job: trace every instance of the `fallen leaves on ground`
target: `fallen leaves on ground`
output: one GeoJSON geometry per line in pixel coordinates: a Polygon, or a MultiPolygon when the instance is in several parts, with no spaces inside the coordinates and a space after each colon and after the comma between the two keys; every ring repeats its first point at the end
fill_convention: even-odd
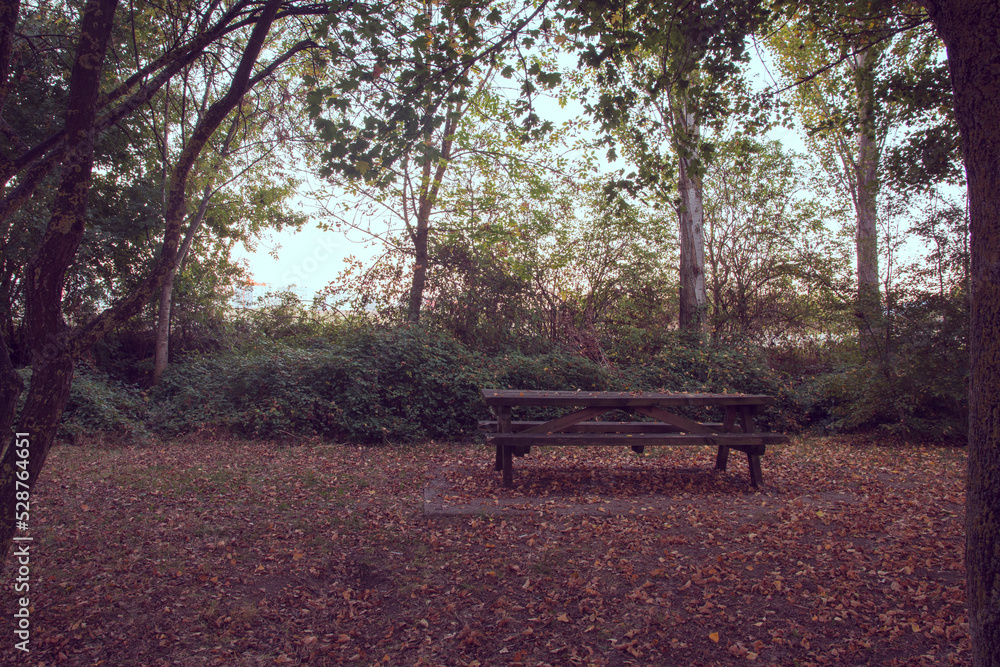
{"type": "MultiPolygon", "coordinates": [[[[252,665],[285,664],[484,665],[660,665],[664,664],[887,665],[964,664],[969,660],[963,562],[964,449],[857,445],[846,439],[820,439],[771,448],[763,461],[764,489],[752,490],[742,455],[732,454],[727,472],[713,472],[714,452],[701,446],[652,449],[641,457],[624,448],[555,448],[515,460],[515,487],[502,489],[487,447],[433,444],[375,448],[318,443],[295,447],[264,443],[189,440],[131,449],[63,446],[54,450],[32,497],[31,665],[252,665]]],[[[0,611],[11,620],[16,599],[9,591],[0,611]]],[[[4,659],[22,658],[6,643],[4,659]]]]}

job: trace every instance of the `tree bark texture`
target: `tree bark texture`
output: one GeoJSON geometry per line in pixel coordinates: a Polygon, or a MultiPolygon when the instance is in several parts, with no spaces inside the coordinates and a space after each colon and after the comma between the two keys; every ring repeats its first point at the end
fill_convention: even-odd
{"type": "Polygon", "coordinates": [[[5,459],[6,451],[12,441],[13,426],[18,399],[23,391],[23,383],[20,377],[16,372],[9,356],[6,343],[0,334],[0,433],[4,439],[0,443],[0,463],[5,459]]]}
{"type": "Polygon", "coordinates": [[[959,127],[967,178],[970,213],[971,291],[970,398],[966,524],[966,579],[972,642],[972,665],[1000,665],[1000,4],[993,0],[924,0],[937,30],[946,46],[954,95],[955,115],[959,127]]]}
{"type": "Polygon", "coordinates": [[[877,201],[879,186],[878,170],[880,158],[876,124],[874,79],[877,60],[877,48],[871,48],[857,54],[851,64],[855,84],[858,119],[857,155],[854,167],[856,226],[857,308],[860,339],[864,347],[870,345],[881,329],[881,303],[879,283],[878,258],[877,201]]]}
{"type": "Polygon", "coordinates": [[[693,168],[693,157],[697,150],[699,130],[694,114],[690,113],[686,102],[681,102],[680,108],[674,112],[682,122],[677,130],[679,166],[678,191],[680,200],[679,214],[680,247],[680,296],[679,325],[682,330],[693,332],[703,332],[706,322],[707,297],[704,270],[704,231],[703,189],[701,179],[693,168]]]}
{"type": "MultiPolygon", "coordinates": [[[[73,349],[62,314],[62,292],[66,271],[72,262],[85,230],[85,218],[93,166],[94,126],[102,69],[118,0],[88,0],[82,17],[80,36],[71,76],[65,118],[66,151],[47,229],[36,253],[25,268],[25,321],[32,358],[32,380],[17,430],[28,434],[30,456],[28,462],[29,484],[33,486],[42,469],[68,398],[74,367],[80,352],[73,349]]],[[[4,432],[5,450],[0,465],[0,512],[0,563],[8,550],[14,531],[15,458],[9,430],[4,432]]],[[[2,403],[10,401],[9,393],[20,389],[4,381],[2,403]]]]}
{"type": "Polygon", "coordinates": [[[419,321],[425,287],[429,256],[429,240],[430,218],[451,157],[454,137],[460,112],[447,120],[442,131],[441,148],[441,155],[435,167],[429,160],[423,165],[416,209],[416,224],[409,232],[414,245],[414,266],[408,305],[407,320],[415,323],[419,321]]]}

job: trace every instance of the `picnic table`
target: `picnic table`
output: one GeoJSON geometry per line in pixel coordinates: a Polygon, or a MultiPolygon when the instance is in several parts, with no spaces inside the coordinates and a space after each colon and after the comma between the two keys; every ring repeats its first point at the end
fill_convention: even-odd
{"type": "Polygon", "coordinates": [[[629,446],[641,454],[646,446],[673,445],[717,445],[716,469],[725,471],[730,449],[746,453],[751,483],[756,489],[762,482],[760,461],[768,444],[783,444],[790,440],[782,434],[756,432],[753,415],[762,407],[774,402],[773,397],[762,395],[725,394],[680,394],[645,392],[597,392],[482,389],[483,398],[496,416],[496,420],[480,422],[480,429],[487,432],[487,444],[496,445],[495,470],[503,470],[503,485],[509,488],[513,484],[512,457],[528,454],[532,446],[552,445],[569,446],[629,446]],[[572,412],[548,421],[513,421],[511,410],[516,407],[576,408],[572,412]],[[677,413],[677,408],[687,406],[725,408],[722,423],[698,422],[677,413]],[[595,421],[601,415],[616,410],[642,415],[656,421],[595,421]]]}

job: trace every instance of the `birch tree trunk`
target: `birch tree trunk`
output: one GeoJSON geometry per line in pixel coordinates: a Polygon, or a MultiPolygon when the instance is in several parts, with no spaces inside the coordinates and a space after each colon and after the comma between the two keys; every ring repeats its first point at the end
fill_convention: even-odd
{"type": "Polygon", "coordinates": [[[687,332],[703,333],[706,325],[707,296],[704,272],[704,217],[702,180],[697,168],[696,158],[700,131],[694,114],[690,111],[689,104],[682,93],[679,108],[674,111],[675,120],[675,139],[677,146],[679,167],[678,190],[680,202],[678,211],[680,238],[680,296],[679,327],[687,332]]]}
{"type": "Polygon", "coordinates": [[[879,281],[878,258],[877,201],[879,187],[878,167],[880,160],[880,150],[877,136],[874,83],[878,47],[874,47],[856,54],[851,64],[855,84],[858,120],[857,141],[857,156],[854,167],[856,230],[857,306],[859,339],[863,347],[869,347],[874,343],[882,328],[882,313],[879,281]]]}

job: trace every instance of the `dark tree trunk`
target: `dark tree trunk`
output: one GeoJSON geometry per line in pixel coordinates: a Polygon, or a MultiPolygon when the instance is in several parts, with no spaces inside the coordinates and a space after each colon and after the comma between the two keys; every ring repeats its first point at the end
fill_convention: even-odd
{"type": "MultiPolygon", "coordinates": [[[[62,313],[62,293],[66,271],[72,262],[84,233],[86,208],[93,168],[94,125],[103,62],[111,31],[117,0],[88,0],[81,22],[81,31],[70,82],[65,121],[67,148],[48,226],[37,251],[25,269],[25,321],[32,357],[32,381],[17,430],[28,434],[30,456],[28,460],[29,485],[34,485],[43,466],[68,397],[77,353],[71,347],[62,313]]],[[[9,441],[10,431],[4,431],[5,449],[0,466],[0,510],[4,515],[0,520],[0,563],[8,550],[14,532],[15,452],[9,441]]],[[[10,394],[21,389],[4,382],[2,402],[5,406],[11,399],[10,394]]]]}
{"type": "Polygon", "coordinates": [[[1000,166],[1000,4],[993,0],[927,0],[923,1],[946,46],[967,177],[970,212],[971,293],[970,380],[970,414],[966,522],[966,569],[973,665],[1000,665],[1000,166]]]}
{"type": "Polygon", "coordinates": [[[411,231],[411,236],[414,246],[414,259],[413,274],[409,298],[407,317],[408,321],[415,323],[419,321],[426,281],[427,266],[429,255],[428,249],[429,235],[429,220],[433,207],[433,202],[429,196],[431,177],[431,165],[429,161],[423,165],[420,189],[416,210],[416,225],[411,231]]]}
{"type": "MultiPolygon", "coordinates": [[[[62,293],[66,270],[73,260],[85,230],[85,216],[91,177],[98,94],[103,62],[117,0],[89,0],[81,24],[81,39],[71,78],[66,117],[66,148],[60,184],[52,205],[52,216],[38,250],[27,266],[25,282],[25,320],[32,351],[32,380],[17,432],[26,433],[30,444],[29,484],[34,484],[43,466],[67,401],[76,360],[105,334],[137,313],[159,288],[174,264],[186,211],[186,187],[191,168],[212,135],[260,76],[253,77],[253,69],[283,0],[270,0],[261,10],[226,95],[210,107],[192,133],[173,170],[166,211],[164,239],[159,258],[151,273],[133,292],[80,329],[70,332],[62,318],[62,293]]],[[[14,533],[14,448],[8,447],[0,466],[0,563],[7,552],[14,533]]]]}
{"type": "MultiPolygon", "coordinates": [[[[7,449],[12,442],[13,430],[13,424],[18,400],[23,390],[23,383],[20,377],[16,372],[9,356],[6,343],[0,333],[0,433],[4,439],[0,444],[0,461],[3,461],[7,449]]],[[[6,475],[8,471],[0,470],[0,475],[6,475]]]]}
{"type": "Polygon", "coordinates": [[[429,260],[429,240],[430,218],[452,154],[454,136],[461,110],[453,117],[448,119],[444,125],[441,143],[441,155],[435,169],[429,160],[423,166],[416,211],[416,224],[409,232],[414,245],[414,269],[409,298],[407,320],[415,323],[419,321],[426,283],[427,268],[429,260]]]}

